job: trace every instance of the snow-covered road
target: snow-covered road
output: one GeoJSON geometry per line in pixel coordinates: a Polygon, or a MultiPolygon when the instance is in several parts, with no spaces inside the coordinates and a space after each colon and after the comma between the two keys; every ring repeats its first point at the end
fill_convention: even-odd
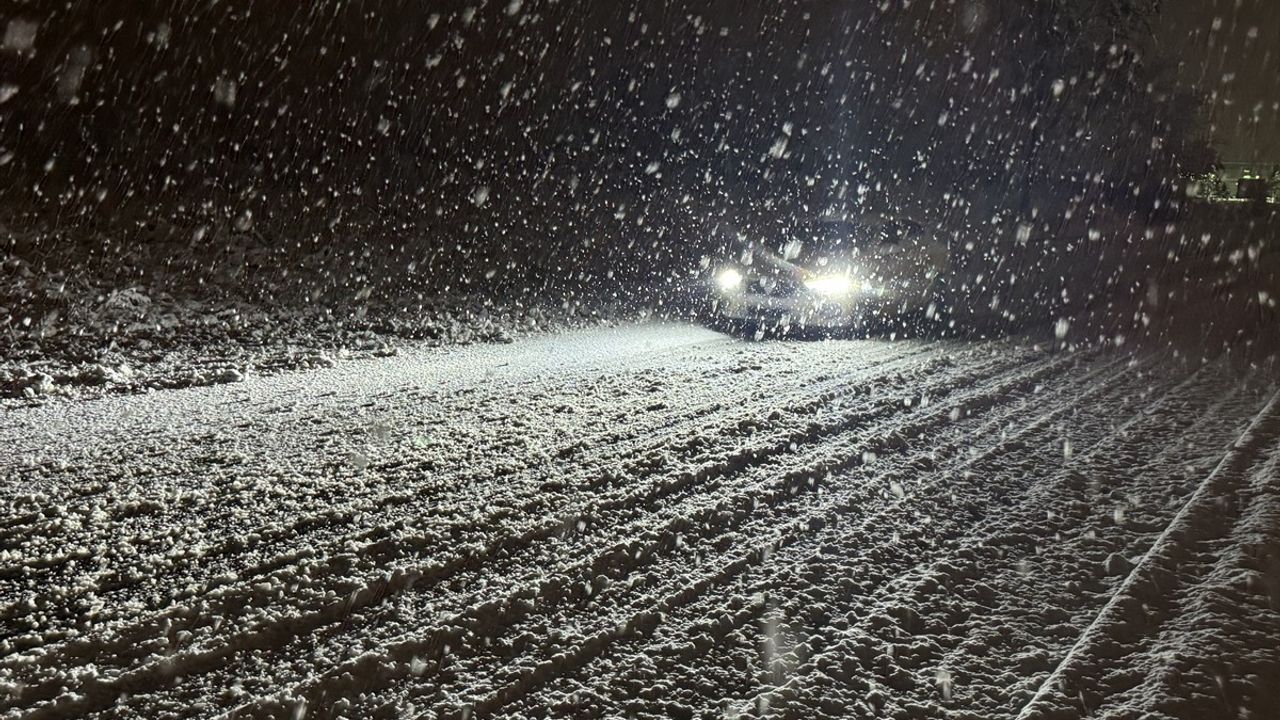
{"type": "Polygon", "coordinates": [[[1272,380],[1221,361],[1194,364],[1171,353],[1054,352],[1015,342],[742,342],[697,327],[654,323],[539,337],[508,345],[428,350],[236,383],[12,410],[0,419],[0,718],[323,717],[570,717],[1223,718],[1280,716],[1280,416],[1272,380]]]}

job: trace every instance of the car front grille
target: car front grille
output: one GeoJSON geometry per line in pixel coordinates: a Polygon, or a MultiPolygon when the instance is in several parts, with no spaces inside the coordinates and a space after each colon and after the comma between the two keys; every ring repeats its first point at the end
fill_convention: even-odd
{"type": "Polygon", "coordinates": [[[775,277],[754,277],[749,279],[746,284],[746,291],[751,294],[778,297],[786,297],[794,295],[800,287],[794,280],[773,276],[775,277]]]}

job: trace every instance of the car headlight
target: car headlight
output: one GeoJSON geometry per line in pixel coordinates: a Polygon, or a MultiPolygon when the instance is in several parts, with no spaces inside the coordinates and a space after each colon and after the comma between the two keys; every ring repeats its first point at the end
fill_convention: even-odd
{"type": "Polygon", "coordinates": [[[722,291],[732,291],[741,287],[743,283],[743,276],[740,271],[734,268],[725,268],[718,273],[715,278],[716,284],[722,291]]]}
{"type": "Polygon", "coordinates": [[[828,297],[838,297],[850,294],[855,288],[855,282],[849,275],[822,275],[804,280],[805,287],[816,294],[828,297]]]}

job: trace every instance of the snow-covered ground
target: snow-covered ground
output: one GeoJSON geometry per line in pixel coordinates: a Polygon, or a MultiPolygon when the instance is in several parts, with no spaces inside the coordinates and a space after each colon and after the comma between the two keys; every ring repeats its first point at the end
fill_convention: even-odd
{"type": "Polygon", "coordinates": [[[329,304],[290,302],[271,303],[197,296],[176,297],[158,289],[136,286],[111,290],[90,285],[21,277],[7,284],[0,277],[0,407],[237,382],[249,376],[336,365],[341,361],[394,355],[403,347],[464,345],[476,342],[506,343],[527,335],[605,324],[639,317],[648,312],[602,300],[587,302],[520,297],[499,300],[479,295],[439,295],[401,307],[365,300],[329,304]]]}
{"type": "Polygon", "coordinates": [[[1273,370],[1150,350],[1056,352],[1024,342],[745,342],[687,325],[648,323],[527,338],[511,344],[428,349],[215,385],[11,409],[0,418],[0,717],[521,717],[1264,718],[1280,716],[1280,423],[1273,370]]]}

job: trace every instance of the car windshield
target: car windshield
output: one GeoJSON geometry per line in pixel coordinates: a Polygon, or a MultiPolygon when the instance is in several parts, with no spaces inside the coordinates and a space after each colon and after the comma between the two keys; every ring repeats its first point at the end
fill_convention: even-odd
{"type": "Polygon", "coordinates": [[[907,240],[914,233],[908,223],[896,221],[873,222],[833,221],[813,221],[798,225],[785,235],[778,252],[785,260],[801,265],[823,264],[836,258],[898,245],[907,240]]]}

